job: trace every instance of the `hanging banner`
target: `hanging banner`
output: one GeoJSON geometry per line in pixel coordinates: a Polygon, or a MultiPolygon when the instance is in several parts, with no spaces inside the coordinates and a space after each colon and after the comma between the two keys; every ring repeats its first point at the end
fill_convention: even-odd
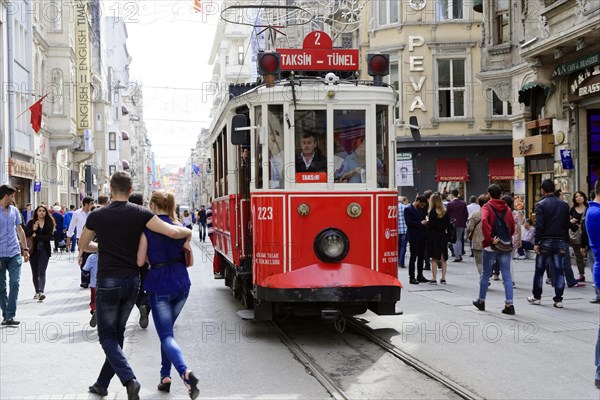
{"type": "Polygon", "coordinates": [[[75,19],[75,47],[76,69],[76,85],[75,85],[77,128],[78,135],[83,136],[86,129],[91,129],[90,115],[92,114],[91,105],[90,51],[89,34],[88,0],[75,0],[73,4],[75,19]]]}

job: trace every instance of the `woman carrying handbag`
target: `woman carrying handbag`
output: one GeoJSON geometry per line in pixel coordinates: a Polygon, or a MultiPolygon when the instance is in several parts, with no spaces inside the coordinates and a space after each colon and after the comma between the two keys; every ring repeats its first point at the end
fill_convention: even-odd
{"type": "Polygon", "coordinates": [[[42,301],[47,297],[44,293],[46,280],[46,272],[51,252],[50,242],[53,238],[53,234],[55,229],[55,221],[45,206],[41,205],[34,210],[32,219],[27,224],[25,228],[25,233],[29,243],[32,238],[29,249],[30,257],[30,263],[32,271],[32,278],[35,291],[34,299],[42,301]]]}

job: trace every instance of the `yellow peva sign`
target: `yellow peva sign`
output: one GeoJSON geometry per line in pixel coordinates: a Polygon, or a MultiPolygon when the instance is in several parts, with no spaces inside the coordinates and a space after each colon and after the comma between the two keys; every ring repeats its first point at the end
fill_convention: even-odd
{"type": "Polygon", "coordinates": [[[73,4],[75,19],[75,38],[76,72],[76,101],[77,131],[78,135],[84,135],[84,129],[91,129],[91,89],[89,27],[88,0],[75,0],[73,4]]]}

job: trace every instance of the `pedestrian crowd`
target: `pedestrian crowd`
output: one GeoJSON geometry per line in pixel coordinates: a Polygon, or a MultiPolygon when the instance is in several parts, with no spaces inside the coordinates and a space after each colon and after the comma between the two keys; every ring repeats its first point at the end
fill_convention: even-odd
{"type": "Polygon", "coordinates": [[[131,177],[127,172],[116,172],[110,180],[111,199],[101,194],[96,201],[91,197],[83,197],[80,210],[71,205],[68,210],[56,202],[51,208],[42,203],[33,210],[30,203],[21,213],[14,203],[16,189],[8,184],[0,186],[0,304],[2,311],[2,325],[17,326],[21,323],[15,319],[22,262],[30,262],[36,301],[45,301],[46,272],[54,243],[54,252],[74,252],[76,248],[82,289],[90,289],[90,327],[97,327],[99,341],[105,355],[105,361],[96,380],[89,388],[89,392],[101,396],[107,396],[110,382],[115,374],[126,389],[128,399],[138,399],[141,386],[126,357],[123,348],[126,324],[135,303],[140,311],[139,327],[146,328],[151,314],[161,345],[161,361],[158,391],[170,392],[172,365],[187,388],[190,398],[195,399],[199,396],[198,378],[186,363],[181,349],[174,337],[173,327],[189,296],[191,284],[187,268],[193,264],[192,249],[190,243],[193,223],[198,222],[201,226],[201,241],[207,235],[211,238],[210,218],[206,209],[177,213],[174,194],[164,191],[155,191],[149,201],[149,207],[144,207],[144,199],[140,193],[133,193],[131,177]]]}
{"type": "MultiPolygon", "coordinates": [[[[460,197],[457,189],[444,199],[446,195],[427,191],[417,197],[410,205],[405,197],[399,196],[398,232],[399,238],[398,267],[405,268],[407,246],[410,251],[408,267],[409,283],[415,285],[425,283],[437,285],[437,270],[441,269],[440,284],[446,284],[448,254],[450,249],[456,263],[463,261],[464,243],[469,243],[479,276],[479,293],[473,304],[478,310],[485,311],[487,291],[491,280],[503,280],[505,295],[505,303],[502,314],[515,315],[513,292],[515,286],[513,265],[514,259],[526,259],[526,250],[535,252],[535,270],[532,277],[532,295],[526,299],[530,305],[541,305],[544,281],[553,287],[553,308],[562,309],[565,286],[576,288],[585,286],[586,259],[592,269],[595,297],[589,302],[600,305],[600,179],[596,182],[589,202],[585,192],[579,191],[574,193],[570,207],[552,180],[546,179],[540,185],[542,198],[535,206],[535,213],[521,225],[518,212],[513,209],[513,195],[502,195],[502,188],[496,184],[490,185],[486,194],[471,196],[469,206],[460,197]],[[578,279],[574,274],[571,261],[571,249],[577,267],[578,279]],[[431,269],[432,279],[425,277],[423,271],[431,269]]],[[[600,329],[599,325],[595,362],[596,368],[595,385],[600,390],[600,329]]]]}

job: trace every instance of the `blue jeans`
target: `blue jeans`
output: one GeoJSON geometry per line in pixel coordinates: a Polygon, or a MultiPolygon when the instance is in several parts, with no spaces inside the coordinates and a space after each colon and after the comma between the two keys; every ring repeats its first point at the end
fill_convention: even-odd
{"type": "Polygon", "coordinates": [[[555,297],[552,299],[556,302],[562,301],[562,297],[564,290],[564,259],[568,254],[568,245],[565,241],[558,239],[545,239],[540,242],[539,249],[540,253],[536,257],[536,261],[533,285],[533,297],[537,299],[541,299],[543,284],[543,276],[545,271],[548,266],[553,269],[553,280],[555,292],[555,297]]]}
{"type": "Polygon", "coordinates": [[[522,246],[518,249],[518,253],[520,256],[524,256],[525,254],[524,250],[529,250],[529,251],[533,250],[534,245],[533,244],[533,243],[525,241],[523,241],[521,242],[522,246]]]}
{"type": "Polygon", "coordinates": [[[405,265],[405,258],[407,250],[408,239],[407,238],[407,234],[399,234],[398,243],[399,243],[398,262],[398,266],[400,266],[404,267],[405,265]]]}
{"type": "Polygon", "coordinates": [[[455,243],[453,245],[453,249],[455,258],[460,259],[462,258],[463,244],[463,239],[464,235],[465,227],[456,227],[456,233],[457,239],[455,243]]]}
{"type": "Polygon", "coordinates": [[[563,262],[564,276],[568,287],[571,287],[575,285],[580,282],[576,279],[575,279],[572,267],[570,254],[569,253],[568,247],[567,246],[567,251],[564,257],[563,258],[563,262]]]}
{"type": "Polygon", "coordinates": [[[136,299],[140,281],[140,277],[124,277],[122,278],[109,278],[97,280],[96,285],[96,305],[97,325],[99,341],[106,355],[106,359],[97,380],[96,384],[104,388],[108,388],[111,379],[116,374],[123,385],[135,377],[122,349],[123,347],[126,324],[136,299]]]}
{"type": "Polygon", "coordinates": [[[596,380],[600,380],[600,326],[599,324],[598,336],[596,346],[595,363],[596,369],[595,378],[596,380]]]}
{"type": "Polygon", "coordinates": [[[489,283],[492,273],[493,266],[495,261],[498,260],[498,262],[504,283],[505,295],[505,304],[513,304],[513,287],[512,278],[510,272],[510,266],[511,252],[488,251],[484,249],[483,251],[482,264],[482,273],[480,280],[479,300],[485,301],[489,283]]]}
{"type": "Polygon", "coordinates": [[[2,311],[2,315],[4,319],[14,318],[16,314],[16,306],[18,297],[20,277],[22,261],[21,255],[19,254],[12,257],[4,257],[0,258],[0,307],[2,311]],[[7,270],[9,277],[9,293],[7,297],[6,276],[7,270]]]}
{"type": "Polygon", "coordinates": [[[153,293],[148,293],[155,327],[161,342],[161,366],[160,377],[170,377],[171,365],[174,365],[180,376],[183,376],[187,370],[187,366],[183,357],[182,351],[174,337],[173,326],[187,300],[189,291],[184,291],[165,295],[153,293]]]}
{"type": "Polygon", "coordinates": [[[206,232],[207,230],[206,223],[199,223],[199,239],[204,242],[206,237],[206,232]]]}

